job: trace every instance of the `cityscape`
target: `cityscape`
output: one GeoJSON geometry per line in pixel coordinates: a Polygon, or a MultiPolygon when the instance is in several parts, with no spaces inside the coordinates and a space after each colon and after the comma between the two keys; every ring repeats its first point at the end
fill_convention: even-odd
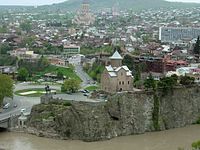
{"type": "Polygon", "coordinates": [[[61,150],[97,149],[102,150],[122,149],[161,150],[200,150],[200,36],[200,2],[196,1],[187,2],[183,1],[179,2],[160,0],[151,1],[147,0],[126,0],[122,1],[114,0],[77,0],[40,2],[26,3],[18,1],[14,2],[0,2],[0,150],[43,150],[47,149],[52,150],[56,149],[61,150]]]}

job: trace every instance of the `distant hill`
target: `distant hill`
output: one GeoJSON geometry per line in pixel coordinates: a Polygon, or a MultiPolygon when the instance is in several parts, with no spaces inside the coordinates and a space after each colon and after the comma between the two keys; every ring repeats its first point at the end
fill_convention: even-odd
{"type": "MultiPolygon", "coordinates": [[[[168,2],[164,0],[90,0],[91,9],[94,10],[99,10],[113,7],[114,5],[118,7],[120,9],[130,9],[137,10],[146,9],[153,8],[151,9],[162,8],[167,8],[171,7],[180,8],[195,7],[200,6],[200,4],[188,3],[169,2],[168,2]]],[[[77,10],[80,6],[82,2],[82,0],[69,0],[67,1],[62,3],[50,5],[51,6],[42,6],[41,8],[47,7],[53,9],[63,9],[71,11],[77,10]]]]}

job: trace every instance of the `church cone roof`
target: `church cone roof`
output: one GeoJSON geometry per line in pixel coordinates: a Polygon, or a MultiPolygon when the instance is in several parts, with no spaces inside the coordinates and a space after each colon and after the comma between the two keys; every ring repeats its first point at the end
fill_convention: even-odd
{"type": "Polygon", "coordinates": [[[121,55],[120,55],[118,51],[114,51],[116,52],[109,58],[111,59],[115,59],[122,60],[123,59],[121,55]]]}

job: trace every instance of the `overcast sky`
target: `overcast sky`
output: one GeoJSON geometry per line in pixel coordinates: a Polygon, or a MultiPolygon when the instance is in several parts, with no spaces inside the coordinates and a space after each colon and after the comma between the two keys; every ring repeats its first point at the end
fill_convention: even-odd
{"type": "Polygon", "coordinates": [[[169,0],[167,1],[178,2],[191,2],[200,3],[200,0],[169,0]]]}
{"type": "MultiPolygon", "coordinates": [[[[0,5],[39,5],[50,4],[62,2],[67,0],[0,0],[0,5]]],[[[170,1],[174,1],[189,2],[196,2],[200,3],[200,0],[167,0],[170,1]]]]}
{"type": "Polygon", "coordinates": [[[65,0],[0,0],[0,5],[39,5],[50,4],[62,2],[67,1],[65,0]]]}

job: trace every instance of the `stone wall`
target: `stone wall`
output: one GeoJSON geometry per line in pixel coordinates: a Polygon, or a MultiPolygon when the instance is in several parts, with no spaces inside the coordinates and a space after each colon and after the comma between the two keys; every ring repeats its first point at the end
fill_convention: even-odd
{"type": "MultiPolygon", "coordinates": [[[[71,106],[69,106],[65,109],[54,116],[54,120],[48,124],[41,121],[32,119],[37,115],[46,111],[40,112],[43,110],[38,111],[37,107],[41,107],[42,103],[40,106],[34,106],[32,110],[31,116],[29,120],[29,127],[35,131],[35,134],[43,136],[49,136],[48,132],[50,131],[53,133],[58,135],[57,137],[65,139],[77,139],[87,141],[93,141],[104,140],[119,136],[122,136],[136,134],[141,134],[150,131],[155,131],[152,118],[152,114],[154,106],[154,98],[153,93],[143,92],[131,93],[123,93],[110,96],[107,103],[98,103],[94,104],[79,102],[73,102],[71,106]]],[[[173,90],[173,93],[165,93],[165,95],[161,94],[159,98],[160,103],[159,120],[159,126],[160,130],[181,127],[195,123],[199,119],[200,115],[200,87],[192,87],[190,88],[177,88],[173,90]]]]}

